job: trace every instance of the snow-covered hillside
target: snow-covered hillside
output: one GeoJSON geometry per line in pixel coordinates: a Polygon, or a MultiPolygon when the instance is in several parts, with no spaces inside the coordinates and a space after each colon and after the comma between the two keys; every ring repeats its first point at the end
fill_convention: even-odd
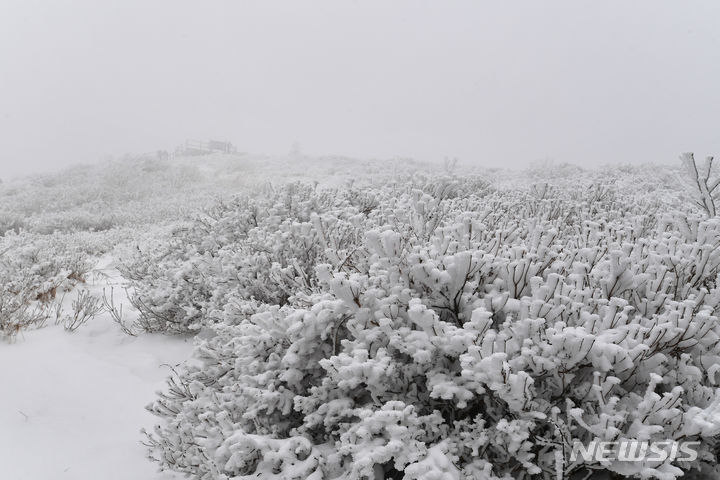
{"type": "Polygon", "coordinates": [[[685,168],[616,166],[588,171],[568,165],[539,164],[521,173],[440,165],[341,159],[267,158],[238,155],[157,161],[129,160],[2,184],[0,259],[0,380],[0,455],[8,457],[2,479],[176,478],[183,473],[202,480],[297,479],[357,480],[568,479],[598,477],[675,479],[684,474],[717,476],[717,439],[720,434],[720,392],[716,376],[720,359],[720,221],[714,215],[716,172],[685,159],[685,168]],[[686,462],[673,455],[628,461],[570,457],[577,442],[618,441],[695,442],[698,458],[686,462]],[[117,310],[108,312],[110,291],[117,310]],[[106,308],[92,314],[104,297],[106,308]]]}

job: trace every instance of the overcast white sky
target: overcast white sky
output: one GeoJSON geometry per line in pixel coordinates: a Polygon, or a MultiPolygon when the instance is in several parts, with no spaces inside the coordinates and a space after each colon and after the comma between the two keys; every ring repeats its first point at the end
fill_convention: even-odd
{"type": "Polygon", "coordinates": [[[342,154],[370,157],[409,156],[427,160],[457,155],[461,161],[514,166],[545,158],[580,163],[673,161],[681,151],[694,150],[698,155],[720,154],[720,2],[714,0],[685,2],[652,0],[614,1],[316,1],[44,0],[0,0],[0,178],[98,159],[104,155],[172,148],[187,138],[232,140],[243,152],[286,153],[296,140],[307,154],[342,154]]]}

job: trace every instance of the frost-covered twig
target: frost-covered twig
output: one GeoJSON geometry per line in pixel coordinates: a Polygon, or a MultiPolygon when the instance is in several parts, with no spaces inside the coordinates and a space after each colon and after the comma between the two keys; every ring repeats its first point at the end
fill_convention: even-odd
{"type": "Polygon", "coordinates": [[[693,197],[694,203],[704,210],[709,217],[713,217],[717,215],[716,202],[720,193],[716,191],[720,183],[720,176],[713,174],[713,157],[709,155],[699,169],[693,154],[689,152],[681,155],[681,159],[688,181],[685,182],[693,197]]]}
{"type": "Polygon", "coordinates": [[[72,301],[73,314],[66,317],[64,323],[65,330],[71,332],[76,330],[103,310],[103,307],[100,303],[100,299],[91,295],[88,290],[79,290],[77,299],[72,301]]]}
{"type": "Polygon", "coordinates": [[[104,287],[103,292],[102,301],[104,309],[109,313],[111,317],[120,327],[123,332],[131,336],[138,336],[133,330],[131,325],[126,324],[123,318],[123,305],[121,304],[117,308],[114,301],[114,287],[110,287],[109,299],[104,287]]]}

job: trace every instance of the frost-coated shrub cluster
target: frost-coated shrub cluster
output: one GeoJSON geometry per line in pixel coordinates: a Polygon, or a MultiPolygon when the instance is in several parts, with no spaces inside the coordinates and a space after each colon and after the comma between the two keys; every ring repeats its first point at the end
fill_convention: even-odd
{"type": "MultiPolygon", "coordinates": [[[[376,192],[354,187],[320,189],[315,185],[292,183],[275,188],[268,186],[255,195],[238,197],[230,201],[223,201],[206,210],[191,224],[178,227],[169,235],[136,249],[125,256],[121,269],[125,277],[131,280],[134,294],[131,300],[141,313],[141,322],[147,331],[165,331],[179,333],[198,331],[204,324],[213,323],[224,318],[224,311],[240,302],[250,300],[272,305],[285,305],[292,295],[316,291],[318,284],[315,267],[326,262],[343,271],[357,271],[357,262],[364,260],[363,234],[381,218],[373,213],[380,205],[380,196],[390,199],[400,191],[398,185],[391,184],[376,192]]],[[[435,185],[426,179],[426,187],[442,198],[462,195],[460,188],[488,189],[486,182],[479,181],[463,184],[447,181],[435,185]]],[[[434,216],[437,225],[443,218],[438,205],[428,205],[428,214],[434,216]]],[[[422,230],[435,227],[416,224],[407,227],[422,230]]],[[[425,208],[417,198],[413,202],[414,208],[425,208]]]]}
{"type": "Polygon", "coordinates": [[[293,183],[274,190],[270,188],[258,198],[246,196],[219,203],[203,212],[192,224],[178,228],[159,242],[137,249],[125,258],[121,270],[133,287],[133,303],[141,312],[140,322],[146,330],[180,333],[199,330],[204,323],[211,323],[223,318],[223,311],[239,301],[253,300],[267,304],[286,304],[290,296],[301,291],[310,292],[317,284],[314,268],[317,264],[328,262],[338,265],[352,266],[361,235],[363,220],[367,214],[363,209],[373,208],[367,199],[353,197],[350,193],[333,190],[318,192],[313,186],[293,183]]]}
{"type": "MultiPolygon", "coordinates": [[[[0,185],[0,236],[7,231],[27,231],[35,233],[51,234],[57,232],[105,231],[118,226],[133,225],[177,218],[189,199],[211,197],[206,185],[212,180],[202,176],[197,166],[184,164],[127,158],[106,163],[100,166],[78,166],[56,173],[19,179],[0,185]]],[[[218,184],[216,191],[221,189],[218,184]]]]}
{"type": "MultiPolygon", "coordinates": [[[[104,231],[117,227],[176,222],[195,209],[216,197],[246,190],[264,182],[270,177],[283,183],[311,176],[327,183],[357,176],[359,170],[364,175],[386,176],[393,171],[393,162],[363,161],[342,158],[304,159],[301,163],[291,162],[286,158],[259,157],[243,154],[166,159],[128,156],[108,161],[101,164],[72,167],[56,173],[28,177],[0,183],[0,236],[7,231],[24,231],[49,234],[56,232],[104,231]]],[[[403,162],[402,169],[412,168],[412,164],[403,162]]]]}
{"type": "Polygon", "coordinates": [[[679,194],[670,183],[653,184],[653,177],[630,171],[587,176],[570,171],[561,178],[549,178],[517,188],[495,187],[473,177],[417,177],[325,190],[297,184],[220,206],[175,235],[172,245],[143,253],[126,270],[134,279],[135,295],[152,330],[202,331],[194,359],[179,369],[150,409],[164,421],[146,436],[151,455],[162,467],[203,479],[329,479],[486,480],[582,478],[597,470],[623,477],[673,479],[693,470],[716,478],[720,429],[720,285],[720,220],[676,210],[679,194]],[[693,462],[590,462],[569,460],[573,442],[624,440],[699,440],[699,458],[693,462]],[[651,193],[655,186],[671,192],[667,196],[651,193]]]}
{"type": "Polygon", "coordinates": [[[85,277],[94,265],[91,256],[106,246],[102,237],[93,237],[71,234],[38,235],[25,232],[20,234],[8,232],[0,238],[0,335],[11,338],[25,328],[42,325],[50,314],[48,307],[63,290],[69,290],[73,285],[85,281],[85,277]]]}

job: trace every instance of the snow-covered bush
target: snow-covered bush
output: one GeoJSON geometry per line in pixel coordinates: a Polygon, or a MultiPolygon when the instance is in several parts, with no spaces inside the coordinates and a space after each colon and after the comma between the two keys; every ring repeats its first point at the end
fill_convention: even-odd
{"type": "Polygon", "coordinates": [[[448,177],[431,179],[417,177],[414,192],[399,182],[389,182],[374,190],[348,184],[342,188],[319,188],[315,185],[296,182],[277,187],[267,186],[252,196],[243,196],[219,202],[207,209],[192,222],[177,228],[169,236],[134,250],[124,258],[121,271],[132,283],[132,302],[141,313],[141,324],[148,331],[186,332],[199,330],[203,324],[211,324],[223,318],[223,310],[234,301],[256,300],[262,303],[284,305],[293,294],[313,292],[318,286],[314,268],[318,263],[328,263],[343,271],[353,271],[361,267],[355,264],[365,257],[361,243],[363,233],[379,222],[390,222],[407,229],[409,234],[426,236],[441,222],[444,214],[439,202],[490,192],[489,184],[477,177],[460,182],[448,177]],[[397,204],[397,195],[403,195],[402,204],[397,204]]]}
{"type": "Polygon", "coordinates": [[[106,231],[116,227],[160,222],[179,218],[190,203],[195,206],[224,191],[224,183],[203,176],[196,165],[177,162],[158,161],[152,166],[140,159],[127,158],[108,162],[99,166],[77,166],[57,173],[19,179],[0,185],[0,233],[23,230],[35,233],[106,231]],[[212,181],[214,192],[207,188],[212,181]]]}
{"type": "Polygon", "coordinates": [[[103,304],[101,304],[101,299],[90,294],[88,290],[83,289],[78,291],[76,299],[72,301],[72,313],[58,319],[62,322],[64,329],[69,332],[73,332],[93,318],[104,309],[103,304]]]}
{"type": "Polygon", "coordinates": [[[24,330],[33,327],[41,326],[46,322],[47,316],[43,311],[36,306],[31,305],[25,292],[19,292],[9,289],[3,285],[0,285],[0,337],[8,340],[12,340],[20,333],[24,330]]]}
{"type": "Polygon", "coordinates": [[[50,314],[49,307],[61,290],[68,290],[78,283],[82,283],[93,265],[91,258],[92,250],[100,248],[103,243],[100,239],[88,239],[81,236],[63,234],[45,235],[7,232],[0,239],[0,330],[7,337],[12,338],[23,329],[44,324],[50,314]]]}
{"type": "Polygon", "coordinates": [[[83,248],[88,245],[81,238],[70,235],[38,235],[25,233],[17,234],[8,233],[0,239],[0,276],[6,288],[15,292],[25,291],[32,296],[31,300],[45,301],[54,298],[57,290],[60,286],[76,282],[82,282],[93,265],[88,252],[83,248]]]}
{"type": "MultiPolygon", "coordinates": [[[[255,282],[278,282],[255,269],[215,301],[196,307],[192,321],[209,327],[198,342],[195,359],[178,370],[150,410],[165,421],[146,437],[151,456],[164,467],[202,479],[287,478],[348,479],[555,479],[606,471],[622,477],[674,479],[684,472],[702,468],[717,475],[717,440],[720,430],[720,392],[717,375],[720,362],[720,286],[716,285],[720,262],[720,221],[675,213],[675,197],[656,199],[650,185],[636,178],[571,176],[546,187],[497,190],[472,179],[418,177],[334,191],[336,202],[312,204],[326,216],[353,225],[352,258],[347,263],[329,247],[301,267],[311,281],[270,284],[283,298],[246,292],[255,282]],[[569,460],[574,441],[699,440],[699,458],[693,462],[590,462],[569,460]]],[[[322,238],[309,213],[307,217],[284,217],[272,224],[281,236],[270,236],[275,251],[301,256],[304,250],[292,247],[303,238],[322,238]],[[310,225],[296,237],[282,227],[286,218],[291,225],[310,225]]],[[[245,238],[268,238],[269,231],[235,220],[237,235],[232,249],[246,255],[245,238]]],[[[195,249],[162,278],[193,272],[195,249]]],[[[170,305],[186,305],[182,296],[165,297],[170,305]]],[[[235,215],[248,215],[253,209],[237,208],[235,215]]],[[[204,258],[222,253],[225,243],[204,258]]],[[[198,268],[197,280],[211,271],[198,268]]]]}
{"type": "MultiPolygon", "coordinates": [[[[330,262],[344,268],[351,268],[366,214],[335,190],[321,191],[305,184],[289,184],[266,193],[258,199],[245,196],[223,201],[208,209],[189,225],[178,228],[168,237],[144,250],[136,249],[130,257],[125,259],[121,269],[132,285],[133,293],[131,300],[141,313],[140,324],[148,331],[165,331],[177,333],[199,330],[203,323],[211,323],[222,318],[222,312],[231,301],[252,299],[269,304],[285,304],[290,296],[299,291],[309,292],[316,284],[314,267],[317,263],[330,262]]],[[[360,200],[365,209],[370,207],[360,200]]]]}
{"type": "Polygon", "coordinates": [[[693,203],[705,212],[708,216],[713,217],[717,215],[717,204],[720,193],[718,189],[720,185],[720,176],[713,168],[713,162],[714,158],[711,156],[706,157],[702,165],[698,166],[695,160],[693,153],[686,153],[681,156],[682,165],[684,172],[684,177],[682,180],[691,196],[693,203]]]}

